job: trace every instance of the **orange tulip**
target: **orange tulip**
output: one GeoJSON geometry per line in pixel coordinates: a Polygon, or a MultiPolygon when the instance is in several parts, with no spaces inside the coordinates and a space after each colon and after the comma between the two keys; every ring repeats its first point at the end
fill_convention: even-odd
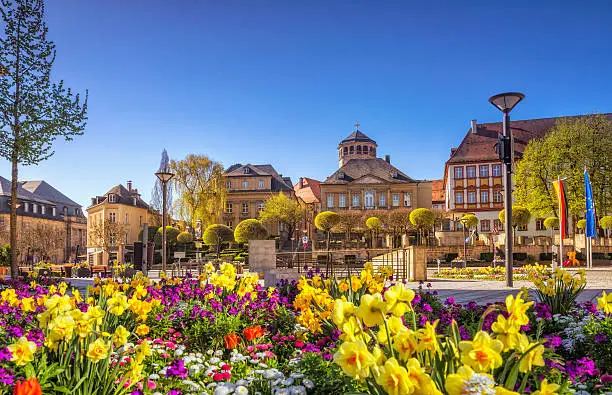
{"type": "Polygon", "coordinates": [[[34,377],[27,380],[22,383],[18,381],[16,385],[14,390],[13,395],[42,395],[42,390],[38,381],[35,377],[34,377]]]}
{"type": "Polygon", "coordinates": [[[232,349],[236,348],[239,342],[239,338],[235,333],[231,333],[231,334],[225,336],[224,340],[225,344],[226,349],[232,349]]]}
{"type": "Polygon", "coordinates": [[[248,327],[244,329],[244,335],[247,340],[250,341],[264,335],[264,331],[262,327],[259,325],[256,326],[248,327]]]}

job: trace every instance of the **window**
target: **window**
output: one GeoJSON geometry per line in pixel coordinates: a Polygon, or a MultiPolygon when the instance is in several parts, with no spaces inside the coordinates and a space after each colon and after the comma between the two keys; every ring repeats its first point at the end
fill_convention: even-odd
{"type": "Polygon", "coordinates": [[[108,199],[109,203],[116,203],[117,201],[117,196],[114,194],[109,194],[108,199]]]}
{"type": "Polygon", "coordinates": [[[393,194],[392,197],[392,203],[393,207],[399,207],[400,201],[399,194],[393,194]]]}
{"type": "Polygon", "coordinates": [[[139,226],[142,226],[142,218],[144,217],[140,216],[139,217],[139,226]]]}
{"type": "Polygon", "coordinates": [[[248,181],[246,180],[245,179],[242,183],[242,188],[244,189],[248,189],[249,185],[248,181]]]}
{"type": "Polygon", "coordinates": [[[125,244],[128,245],[129,243],[128,233],[125,233],[125,244]]]}
{"type": "Polygon", "coordinates": [[[475,178],[476,176],[476,167],[474,166],[467,166],[467,178],[475,178]]]}
{"type": "Polygon", "coordinates": [[[349,148],[345,147],[343,149],[343,154],[346,155],[348,154],[348,149],[349,148]]]}
{"type": "Polygon", "coordinates": [[[227,181],[227,189],[230,190],[232,189],[232,184],[231,180],[229,181],[227,181]]]}
{"type": "Polygon", "coordinates": [[[54,216],[54,218],[57,214],[56,207],[52,207],[52,216],[54,216]]]}
{"type": "Polygon", "coordinates": [[[34,214],[38,213],[38,205],[34,204],[32,206],[33,210],[32,210],[34,214]]]}
{"type": "Polygon", "coordinates": [[[487,191],[481,191],[480,194],[480,202],[483,203],[488,203],[489,201],[489,192],[487,191]]]}
{"type": "Polygon", "coordinates": [[[357,148],[356,152],[358,153],[356,154],[361,154],[362,150],[361,152],[361,146],[358,145],[357,148]]]}
{"type": "Polygon", "coordinates": [[[116,221],[116,213],[111,213],[110,212],[109,217],[110,222],[115,223],[116,221]]]}
{"type": "Polygon", "coordinates": [[[483,178],[488,178],[489,174],[489,166],[487,165],[482,165],[479,167],[480,177],[483,178]]]}
{"type": "Polygon", "coordinates": [[[469,191],[468,194],[468,203],[472,204],[475,203],[476,203],[476,192],[474,191],[469,191]]]}
{"type": "Polygon", "coordinates": [[[482,220],[480,221],[481,231],[484,232],[488,232],[491,230],[490,225],[491,224],[490,220],[482,220]]]}
{"type": "Polygon", "coordinates": [[[327,205],[329,208],[334,207],[334,198],[333,194],[328,194],[327,197],[327,205]]]}
{"type": "Polygon", "coordinates": [[[126,212],[125,217],[125,224],[129,224],[129,216],[126,212]]]}
{"type": "Polygon", "coordinates": [[[358,207],[360,206],[360,202],[359,195],[354,195],[353,198],[353,207],[358,207]]]}
{"type": "Polygon", "coordinates": [[[545,230],[544,222],[544,218],[537,218],[536,221],[536,231],[541,231],[545,230]]]}
{"type": "Polygon", "coordinates": [[[343,208],[346,207],[346,195],[344,194],[340,194],[339,197],[339,207],[343,208]]]}
{"type": "Polygon", "coordinates": [[[115,245],[116,243],[116,235],[115,233],[111,233],[109,236],[109,242],[111,245],[115,245]]]}
{"type": "Polygon", "coordinates": [[[495,219],[494,222],[494,228],[499,232],[504,231],[504,227],[502,222],[498,219],[495,219]]]}
{"type": "Polygon", "coordinates": [[[354,146],[350,146],[349,152],[351,153],[349,154],[354,154],[354,146]]]}
{"type": "Polygon", "coordinates": [[[226,227],[227,226],[231,228],[233,227],[233,221],[227,221],[226,223],[226,227]]]}
{"type": "Polygon", "coordinates": [[[385,207],[386,205],[386,195],[385,197],[384,193],[380,193],[382,194],[379,194],[379,206],[381,207],[385,207]]]}
{"type": "Polygon", "coordinates": [[[406,207],[410,207],[411,205],[411,194],[409,193],[405,193],[404,196],[404,206],[406,207]]]}
{"type": "Polygon", "coordinates": [[[46,206],[42,205],[41,206],[41,214],[44,215],[46,214],[46,206]]]}
{"type": "Polygon", "coordinates": [[[264,187],[264,180],[259,180],[258,183],[258,187],[259,189],[263,189],[264,187]]]}
{"type": "Polygon", "coordinates": [[[368,153],[368,146],[363,146],[363,153],[366,154],[368,153]]]}
{"type": "Polygon", "coordinates": [[[243,202],[242,205],[242,213],[244,214],[248,214],[249,212],[249,203],[247,202],[243,202]]]}
{"type": "Polygon", "coordinates": [[[25,202],[24,205],[24,212],[29,212],[29,203],[25,202]]]}
{"type": "Polygon", "coordinates": [[[455,195],[455,204],[463,204],[463,192],[456,192],[455,195]]]}
{"type": "Polygon", "coordinates": [[[365,207],[368,208],[374,208],[374,192],[372,191],[366,191],[365,194],[365,207]]]}
{"type": "Polygon", "coordinates": [[[528,225],[521,225],[523,226],[519,226],[515,229],[517,229],[517,231],[527,231],[528,229],[528,225]]]}
{"type": "Polygon", "coordinates": [[[503,192],[500,190],[496,190],[498,191],[494,191],[493,198],[493,202],[495,203],[499,203],[503,202],[503,192]]]}
{"type": "Polygon", "coordinates": [[[501,165],[499,164],[496,164],[492,165],[492,176],[495,177],[500,177],[501,175],[501,165]]]}
{"type": "Polygon", "coordinates": [[[455,167],[454,169],[455,175],[455,179],[462,179],[463,177],[463,167],[455,167]]]}
{"type": "Polygon", "coordinates": [[[225,212],[228,213],[232,213],[233,209],[233,207],[232,203],[228,203],[230,202],[226,203],[225,212]]]}
{"type": "Polygon", "coordinates": [[[263,210],[264,208],[264,202],[260,202],[257,204],[257,208],[258,212],[263,210]]]}
{"type": "Polygon", "coordinates": [[[249,174],[250,172],[250,168],[246,167],[243,169],[243,173],[245,174],[249,174]]]}

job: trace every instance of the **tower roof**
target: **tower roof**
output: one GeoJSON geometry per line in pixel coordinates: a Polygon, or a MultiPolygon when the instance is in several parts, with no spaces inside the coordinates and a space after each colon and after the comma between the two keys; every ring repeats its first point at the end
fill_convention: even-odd
{"type": "Polygon", "coordinates": [[[359,130],[357,129],[347,137],[339,143],[341,144],[353,142],[368,142],[376,144],[377,143],[359,130]]]}

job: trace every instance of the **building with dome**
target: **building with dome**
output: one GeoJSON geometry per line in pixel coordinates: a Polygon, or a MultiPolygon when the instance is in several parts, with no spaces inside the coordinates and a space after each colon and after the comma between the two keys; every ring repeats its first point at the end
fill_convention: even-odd
{"type": "Polygon", "coordinates": [[[392,165],[390,156],[386,155],[384,159],[377,157],[377,143],[357,128],[360,126],[356,124],[355,130],[347,137],[340,142],[337,148],[338,152],[339,169],[329,176],[325,181],[320,184],[322,210],[336,211],[349,210],[390,210],[402,208],[411,209],[422,207],[431,208],[432,202],[432,190],[430,181],[414,179],[392,165]]]}

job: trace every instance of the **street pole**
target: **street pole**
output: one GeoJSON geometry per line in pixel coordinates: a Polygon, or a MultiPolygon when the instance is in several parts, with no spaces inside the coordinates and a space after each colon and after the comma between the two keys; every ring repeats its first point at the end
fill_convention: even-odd
{"type": "Polygon", "coordinates": [[[504,202],[506,233],[505,252],[506,274],[506,285],[513,288],[513,239],[512,216],[512,167],[514,152],[513,152],[511,131],[510,126],[510,118],[508,112],[504,112],[503,119],[503,133],[511,147],[510,148],[510,160],[505,162],[506,169],[504,179],[504,183],[505,193],[504,202]]]}
{"type": "Polygon", "coordinates": [[[162,180],[162,239],[162,271],[165,276],[166,268],[167,253],[166,250],[166,200],[167,182],[162,180]]]}

